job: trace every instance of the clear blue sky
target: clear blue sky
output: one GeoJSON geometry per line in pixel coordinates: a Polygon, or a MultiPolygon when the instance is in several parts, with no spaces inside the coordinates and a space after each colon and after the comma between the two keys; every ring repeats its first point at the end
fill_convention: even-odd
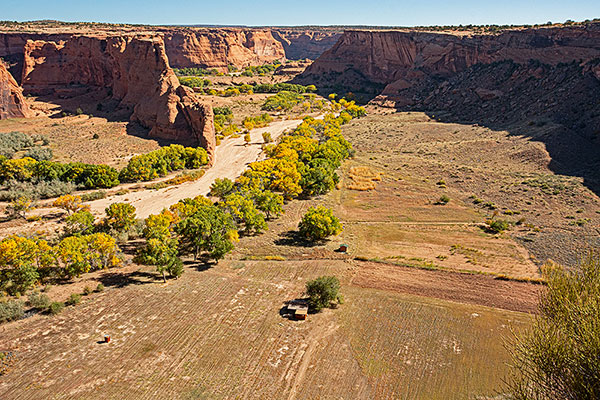
{"type": "Polygon", "coordinates": [[[0,19],[24,21],[28,20],[51,19],[66,21],[82,21],[153,24],[207,24],[230,25],[368,25],[398,26],[468,24],[527,24],[544,23],[548,21],[563,22],[568,19],[579,20],[600,18],[600,0],[453,0],[414,1],[408,0],[299,0],[294,1],[278,0],[182,0],[178,1],[156,0],[1,0],[2,10],[0,19]]]}

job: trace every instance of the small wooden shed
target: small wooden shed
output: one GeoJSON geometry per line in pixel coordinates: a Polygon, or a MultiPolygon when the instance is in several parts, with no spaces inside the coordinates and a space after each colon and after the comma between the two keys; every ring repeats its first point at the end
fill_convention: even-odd
{"type": "Polygon", "coordinates": [[[287,309],[292,312],[293,312],[294,317],[298,320],[305,320],[308,312],[308,303],[304,300],[295,300],[291,302],[287,305],[287,309]]]}

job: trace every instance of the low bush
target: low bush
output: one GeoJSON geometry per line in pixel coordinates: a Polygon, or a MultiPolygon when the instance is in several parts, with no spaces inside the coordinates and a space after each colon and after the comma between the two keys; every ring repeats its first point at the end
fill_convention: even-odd
{"type": "Polygon", "coordinates": [[[98,292],[103,292],[105,288],[105,286],[101,283],[99,283],[96,288],[95,291],[98,292]]]}
{"type": "Polygon", "coordinates": [[[100,191],[96,191],[87,193],[80,195],[81,200],[84,202],[92,201],[106,198],[107,197],[107,193],[103,190],[98,190],[100,191]]]}
{"type": "Polygon", "coordinates": [[[46,294],[38,292],[32,292],[28,297],[28,301],[31,307],[35,308],[39,310],[45,310],[49,307],[51,302],[49,297],[46,294]]]}
{"type": "Polygon", "coordinates": [[[79,304],[81,301],[81,295],[77,293],[72,293],[69,298],[66,302],[66,305],[71,306],[73,306],[79,304]]]}
{"type": "Polygon", "coordinates": [[[504,220],[499,220],[491,219],[486,221],[485,230],[489,233],[496,234],[501,233],[510,228],[510,224],[508,221],[504,220]]]}
{"type": "Polygon", "coordinates": [[[83,290],[83,295],[86,296],[87,296],[93,293],[93,291],[89,286],[85,286],[83,290]]]}
{"type": "Polygon", "coordinates": [[[0,302],[0,323],[16,320],[22,318],[24,314],[24,309],[22,301],[13,299],[14,300],[9,300],[4,302],[0,302]]]}
{"type": "Polygon", "coordinates": [[[48,309],[49,311],[52,315],[56,315],[63,311],[64,305],[64,303],[60,302],[52,302],[49,307],[48,309]]]}
{"type": "Polygon", "coordinates": [[[42,161],[51,160],[53,156],[53,150],[47,147],[41,147],[37,146],[28,150],[24,155],[24,157],[29,157],[34,159],[37,161],[42,161]]]}
{"type": "Polygon", "coordinates": [[[5,201],[11,201],[23,197],[34,199],[42,199],[58,197],[63,195],[72,193],[76,190],[77,186],[70,182],[64,182],[59,180],[32,182],[20,182],[16,180],[10,180],[6,185],[5,190],[0,191],[0,200],[5,201]]]}

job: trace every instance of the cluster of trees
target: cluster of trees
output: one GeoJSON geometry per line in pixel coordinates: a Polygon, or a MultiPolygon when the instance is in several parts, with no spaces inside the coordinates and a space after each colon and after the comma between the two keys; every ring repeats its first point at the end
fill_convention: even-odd
{"type": "Polygon", "coordinates": [[[181,77],[182,76],[178,77],[180,84],[186,86],[194,88],[197,87],[208,87],[212,84],[210,80],[206,79],[204,79],[192,76],[185,76],[181,77]]]}
{"type": "Polygon", "coordinates": [[[118,176],[119,174],[117,170],[109,166],[101,164],[69,163],[63,163],[48,161],[38,161],[32,158],[28,157],[17,159],[8,159],[0,156],[0,183],[4,184],[9,181],[26,182],[56,181],[67,182],[90,189],[93,188],[108,188],[113,187],[119,184],[118,176]]]}
{"type": "Polygon", "coordinates": [[[252,117],[248,116],[242,122],[242,124],[246,130],[251,130],[255,128],[260,128],[266,126],[273,121],[273,118],[267,113],[260,114],[262,115],[252,117]]]}
{"type": "Polygon", "coordinates": [[[278,145],[268,145],[265,149],[268,159],[250,164],[248,169],[239,177],[237,182],[242,191],[258,191],[269,190],[281,193],[287,201],[301,195],[305,197],[323,194],[334,188],[339,179],[335,171],[341,164],[341,161],[352,154],[352,146],[341,134],[341,125],[351,119],[348,113],[342,112],[337,118],[332,114],[326,115],[322,121],[308,117],[292,132],[284,135],[278,145]]]}
{"type": "Polygon", "coordinates": [[[277,68],[281,66],[281,63],[278,59],[271,64],[267,64],[259,66],[249,66],[244,69],[241,74],[243,76],[249,76],[249,77],[257,75],[260,76],[265,76],[273,73],[277,68]]]}
{"type": "Polygon", "coordinates": [[[262,106],[262,109],[268,111],[289,111],[296,105],[303,101],[304,101],[304,97],[296,92],[282,91],[273,96],[266,99],[262,106]]]}
{"type": "Polygon", "coordinates": [[[196,169],[208,163],[208,155],[204,149],[187,147],[179,145],[172,145],[149,153],[133,157],[126,166],[120,172],[114,168],[105,164],[65,163],[49,161],[38,161],[29,157],[10,159],[0,156],[0,184],[6,185],[7,191],[3,197],[10,200],[20,197],[52,197],[52,195],[70,193],[76,187],[90,189],[115,187],[121,182],[147,181],[177,170],[187,169],[196,169]]]}
{"type": "Polygon", "coordinates": [[[253,85],[247,84],[243,84],[236,86],[231,86],[223,90],[218,90],[213,88],[209,88],[210,82],[207,85],[206,80],[190,77],[192,78],[179,78],[182,84],[195,88],[196,92],[201,94],[225,97],[231,97],[238,96],[242,94],[246,94],[250,95],[256,93],[279,93],[285,91],[299,94],[312,93],[316,92],[317,90],[316,86],[312,85],[305,86],[303,85],[286,83],[268,84],[259,84],[253,85]]]}
{"type": "Polygon", "coordinates": [[[225,211],[224,207],[214,204],[208,199],[202,196],[185,199],[156,215],[151,215],[145,220],[143,234],[147,242],[137,255],[137,261],[149,265],[154,265],[166,281],[166,273],[173,277],[179,277],[183,271],[180,255],[192,254],[196,260],[202,255],[217,260],[222,258],[233,249],[234,242],[238,240],[238,232],[232,215],[225,211]]]}
{"type": "Polygon", "coordinates": [[[23,293],[37,284],[44,278],[51,277],[71,278],[93,270],[118,266],[122,264],[122,260],[119,249],[114,238],[106,233],[100,232],[86,235],[67,236],[53,245],[45,240],[35,237],[29,238],[12,235],[0,241],[0,289],[12,295],[23,293]]]}
{"type": "Polygon", "coordinates": [[[95,270],[120,266],[123,262],[116,238],[132,229],[136,222],[136,211],[134,206],[126,203],[114,203],[105,209],[106,217],[95,225],[95,217],[90,213],[89,208],[83,205],[80,196],[64,195],[55,200],[53,205],[64,210],[66,214],[64,218],[65,228],[61,236],[52,242],[36,237],[10,236],[0,241],[0,290],[12,294],[23,293],[46,278],[71,278],[95,270]]]}
{"type": "Polygon", "coordinates": [[[218,70],[216,69],[210,69],[210,70],[202,68],[173,68],[173,70],[177,76],[202,76],[211,75],[215,76],[219,74],[218,70]]]}
{"type": "Polygon", "coordinates": [[[199,148],[186,147],[179,145],[171,145],[148,153],[132,157],[127,166],[122,169],[119,174],[120,181],[126,182],[147,181],[165,175],[170,172],[185,169],[196,169],[208,163],[208,155],[205,149],[199,148]]]}

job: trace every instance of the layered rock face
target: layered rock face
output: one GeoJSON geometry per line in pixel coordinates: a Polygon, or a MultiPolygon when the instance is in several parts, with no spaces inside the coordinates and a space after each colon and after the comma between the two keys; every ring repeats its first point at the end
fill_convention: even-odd
{"type": "Polygon", "coordinates": [[[0,62],[0,119],[24,117],[30,117],[34,115],[30,110],[23,97],[21,88],[20,88],[15,80],[5,67],[4,63],[0,62]]]}
{"type": "Polygon", "coordinates": [[[190,29],[167,30],[163,31],[167,55],[170,63],[174,67],[193,67],[216,68],[225,71],[229,65],[241,68],[251,65],[260,65],[278,60],[286,59],[286,54],[281,43],[274,38],[270,30],[215,29],[190,29]]]}
{"type": "Polygon", "coordinates": [[[342,31],[318,30],[279,29],[275,29],[271,32],[275,38],[280,41],[285,51],[286,58],[293,60],[309,59],[314,60],[318,58],[323,53],[334,46],[342,34],[342,31]]]}
{"type": "Polygon", "coordinates": [[[162,38],[154,36],[120,36],[75,36],[66,41],[50,42],[40,40],[27,42],[24,47],[23,68],[21,82],[25,93],[40,95],[55,95],[68,96],[71,91],[75,95],[81,94],[80,89],[91,90],[110,90],[112,98],[120,101],[120,107],[132,109],[131,119],[150,129],[149,136],[191,144],[200,143],[212,156],[214,152],[215,140],[211,107],[200,104],[190,89],[182,87],[169,65],[162,38]]]}
{"type": "Polygon", "coordinates": [[[481,35],[461,36],[452,34],[406,31],[346,31],[334,47],[322,54],[305,72],[303,79],[316,81],[319,83],[342,84],[358,91],[366,85],[387,85],[382,94],[393,96],[427,77],[436,77],[447,78],[472,66],[479,63],[487,64],[504,60],[511,60],[517,63],[526,63],[531,59],[552,65],[577,61],[585,61],[600,57],[600,24],[591,24],[584,26],[512,30],[496,35],[481,35]]]}

